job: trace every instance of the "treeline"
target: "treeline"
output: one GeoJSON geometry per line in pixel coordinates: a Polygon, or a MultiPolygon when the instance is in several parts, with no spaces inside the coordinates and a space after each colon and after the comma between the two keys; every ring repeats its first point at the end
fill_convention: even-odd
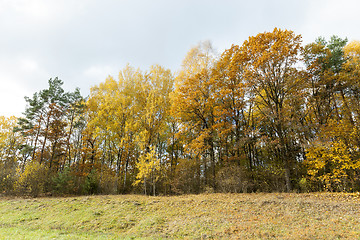
{"type": "Polygon", "coordinates": [[[118,78],[109,77],[102,83],[92,88],[89,98],[83,98],[78,89],[73,92],[65,92],[62,88],[63,82],[57,78],[49,80],[49,87],[26,99],[27,105],[22,118],[1,118],[0,153],[0,192],[12,194],[108,194],[124,193],[169,194],[212,192],[298,191],[360,191],[360,131],[360,42],[349,42],[334,35],[328,42],[322,38],[302,47],[301,36],[287,30],[276,29],[249,38],[241,45],[234,45],[220,55],[216,54],[209,43],[200,44],[189,51],[178,74],[174,74],[169,70],[156,65],[145,71],[127,66],[119,74],[118,78]]]}

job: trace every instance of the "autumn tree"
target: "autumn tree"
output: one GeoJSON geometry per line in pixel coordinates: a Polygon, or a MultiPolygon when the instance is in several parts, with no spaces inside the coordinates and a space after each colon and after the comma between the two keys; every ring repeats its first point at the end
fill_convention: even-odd
{"type": "Polygon", "coordinates": [[[24,143],[24,140],[20,134],[13,131],[16,126],[17,122],[17,118],[13,116],[9,117],[0,116],[0,192],[9,192],[12,190],[16,175],[16,170],[20,164],[23,164],[27,156],[22,157],[23,153],[19,150],[24,143]]]}
{"type": "Polygon", "coordinates": [[[152,146],[149,151],[141,155],[136,163],[136,167],[138,168],[138,172],[136,178],[137,179],[134,183],[134,185],[139,185],[137,184],[143,183],[144,185],[144,190],[145,196],[147,193],[147,182],[150,182],[154,196],[156,195],[156,183],[159,179],[159,175],[158,172],[160,169],[160,159],[158,158],[154,148],[152,146]]]}
{"type": "Polygon", "coordinates": [[[360,189],[358,186],[360,181],[359,177],[360,161],[357,141],[358,135],[357,129],[352,126],[350,122],[346,119],[339,121],[332,119],[325,125],[323,125],[318,137],[314,141],[308,149],[307,158],[305,162],[310,182],[315,183],[315,190],[324,189],[330,191],[352,191],[360,189]]]}
{"type": "Polygon", "coordinates": [[[272,160],[272,164],[277,165],[284,170],[284,175],[287,191],[291,191],[292,187],[291,181],[296,164],[301,153],[299,133],[301,124],[299,121],[302,116],[302,110],[304,95],[303,77],[298,67],[300,59],[299,56],[301,49],[301,35],[295,35],[292,31],[282,30],[275,28],[273,32],[266,32],[250,38],[242,44],[242,58],[246,59],[245,75],[250,84],[252,93],[255,98],[256,107],[261,115],[261,121],[262,125],[260,130],[265,142],[264,143],[269,147],[270,153],[268,157],[272,160]]]}
{"type": "Polygon", "coordinates": [[[340,75],[342,68],[342,66],[345,61],[343,49],[347,41],[346,39],[342,39],[336,36],[333,36],[328,43],[324,38],[319,38],[313,43],[306,45],[303,52],[308,76],[307,77],[308,87],[310,95],[308,103],[309,115],[309,124],[312,124],[315,129],[320,126],[327,123],[328,120],[334,118],[341,119],[342,117],[339,108],[341,107],[339,101],[344,100],[345,94],[344,89],[344,85],[341,80],[340,75]]]}
{"type": "MultiPolygon", "coordinates": [[[[134,100],[133,91],[136,85],[133,81],[138,74],[132,67],[127,67],[120,72],[118,81],[111,77],[109,77],[101,84],[92,88],[90,97],[87,104],[90,119],[87,130],[93,129],[93,137],[86,139],[91,144],[92,152],[99,151],[95,148],[95,138],[97,142],[96,146],[102,148],[103,155],[99,157],[102,165],[106,165],[115,170],[117,178],[122,180],[122,185],[117,188],[125,191],[128,178],[128,172],[129,168],[133,163],[135,154],[134,141],[135,132],[137,132],[137,126],[134,121],[134,100]]],[[[95,154],[91,156],[91,163],[94,163],[95,154]]]]}
{"type": "Polygon", "coordinates": [[[358,123],[360,119],[360,106],[359,104],[360,94],[360,41],[352,41],[344,47],[343,52],[344,50],[344,59],[346,60],[342,66],[343,68],[340,74],[340,77],[344,87],[344,97],[346,97],[346,112],[348,115],[348,119],[352,122],[354,126],[358,127],[358,123]]]}
{"type": "Polygon", "coordinates": [[[151,181],[153,188],[153,193],[155,196],[155,185],[157,181],[164,172],[166,174],[169,163],[169,158],[167,145],[168,131],[167,132],[169,118],[170,104],[170,94],[173,90],[174,79],[171,71],[163,68],[161,66],[155,65],[150,68],[149,72],[145,73],[143,77],[143,82],[139,84],[141,86],[136,97],[136,101],[138,108],[136,117],[140,120],[139,123],[140,131],[138,141],[139,139],[141,153],[140,154],[140,159],[145,158],[147,162],[151,161],[154,163],[143,163],[146,165],[137,164],[139,169],[144,168],[151,170],[151,181]],[[155,166],[158,166],[157,162],[159,162],[161,168],[156,176],[155,171],[150,169],[156,169],[155,166]]]}
{"type": "Polygon", "coordinates": [[[189,51],[183,62],[182,69],[176,79],[175,90],[173,96],[172,114],[181,123],[180,134],[185,141],[188,157],[197,162],[199,177],[203,174],[204,184],[209,186],[215,189],[216,159],[216,131],[214,131],[215,123],[215,102],[214,95],[216,90],[211,81],[213,67],[216,59],[216,55],[210,43],[206,42],[200,44],[189,51]]]}
{"type": "MultiPolygon", "coordinates": [[[[141,172],[149,164],[138,159],[147,159],[147,161],[160,161],[162,167],[162,171],[166,171],[166,166],[170,160],[167,153],[168,149],[165,143],[167,139],[168,127],[167,123],[170,105],[170,100],[169,95],[173,88],[173,77],[170,71],[156,65],[151,67],[148,72],[143,72],[127,66],[124,70],[120,72],[118,81],[111,77],[108,77],[105,82],[93,88],[88,103],[88,108],[92,116],[88,126],[94,128],[94,135],[99,141],[98,146],[102,148],[101,164],[107,164],[110,168],[115,167],[117,176],[122,179],[123,189],[132,187],[126,184],[129,183],[129,171],[132,171],[131,175],[135,175],[134,170],[141,172]],[[149,158],[150,149],[156,152],[156,156],[149,158]]],[[[160,177],[152,175],[152,183],[160,177]]],[[[152,184],[154,193],[156,185],[152,184]]]]}
{"type": "MultiPolygon", "coordinates": [[[[331,191],[351,191],[356,190],[359,180],[357,177],[359,173],[359,151],[358,151],[360,140],[359,136],[358,115],[358,82],[357,74],[358,51],[356,45],[356,41],[345,46],[347,40],[333,36],[328,44],[324,39],[321,43],[323,48],[327,51],[321,66],[323,71],[318,72],[316,76],[320,79],[326,79],[327,81],[323,88],[323,92],[327,94],[328,110],[326,122],[320,122],[317,134],[312,140],[308,148],[307,158],[305,162],[310,181],[318,184],[318,189],[325,189],[331,191]]],[[[315,102],[316,98],[311,98],[315,102]]],[[[319,95],[317,99],[321,99],[319,95]]]]}
{"type": "Polygon", "coordinates": [[[250,90],[250,85],[245,76],[246,65],[248,64],[247,60],[244,56],[242,48],[237,45],[234,45],[225,51],[217,62],[213,70],[212,83],[216,90],[215,94],[216,104],[215,112],[216,126],[219,136],[219,140],[221,144],[222,158],[228,162],[233,162],[240,166],[246,166],[251,170],[255,164],[256,154],[255,145],[257,137],[254,114],[254,96],[250,90]]]}
{"type": "MultiPolygon", "coordinates": [[[[56,127],[55,124],[59,124],[58,119],[63,116],[67,103],[67,96],[61,86],[63,82],[57,78],[49,80],[49,88],[34,94],[32,98],[24,97],[28,105],[24,113],[24,117],[19,119],[19,126],[18,130],[22,132],[25,136],[29,137],[30,141],[29,143],[33,150],[32,159],[37,159],[41,164],[45,159],[46,154],[48,162],[51,157],[49,159],[51,149],[49,149],[49,140],[50,130],[52,130],[50,134],[56,135],[60,133],[54,131],[56,127]]],[[[57,137],[51,139],[51,142],[57,141],[57,137]]]]}
{"type": "MultiPolygon", "coordinates": [[[[23,117],[19,118],[15,131],[21,133],[25,140],[20,149],[24,156],[28,154],[30,162],[38,162],[40,165],[45,164],[47,169],[52,173],[49,176],[63,170],[67,161],[70,166],[72,155],[71,157],[72,141],[73,132],[80,118],[82,105],[83,100],[78,89],[74,93],[67,92],[62,88],[63,82],[57,78],[48,80],[48,88],[35,93],[32,98],[25,97],[27,104],[23,117]]],[[[22,171],[26,170],[25,161],[22,171]]],[[[41,169],[45,168],[41,165],[41,169]]],[[[31,166],[36,166],[35,163],[31,166]]]]}
{"type": "Polygon", "coordinates": [[[65,147],[65,153],[66,157],[64,160],[64,166],[67,162],[67,166],[71,166],[73,162],[77,161],[79,158],[79,154],[80,142],[81,134],[84,128],[85,122],[84,116],[85,108],[85,100],[82,96],[78,87],[75,91],[68,94],[68,98],[69,104],[66,110],[65,119],[68,127],[67,132],[65,147]]]}

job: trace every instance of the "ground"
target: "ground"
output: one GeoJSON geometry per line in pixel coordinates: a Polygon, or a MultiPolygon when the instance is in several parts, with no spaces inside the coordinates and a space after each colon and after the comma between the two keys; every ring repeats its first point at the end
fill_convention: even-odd
{"type": "Polygon", "coordinates": [[[289,194],[283,193],[254,193],[252,194],[211,194],[153,197],[138,195],[118,195],[47,198],[14,198],[4,197],[0,198],[0,239],[360,239],[360,194],[330,193],[289,194]]]}

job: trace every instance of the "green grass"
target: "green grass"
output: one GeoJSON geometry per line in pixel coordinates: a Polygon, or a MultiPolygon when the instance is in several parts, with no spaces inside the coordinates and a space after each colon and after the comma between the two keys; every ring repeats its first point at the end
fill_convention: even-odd
{"type": "Polygon", "coordinates": [[[150,197],[138,195],[98,196],[91,196],[60,198],[36,198],[32,199],[12,198],[0,198],[0,239],[360,239],[360,194],[336,194],[324,193],[302,194],[260,194],[217,194],[189,195],[170,197],[150,197]]]}

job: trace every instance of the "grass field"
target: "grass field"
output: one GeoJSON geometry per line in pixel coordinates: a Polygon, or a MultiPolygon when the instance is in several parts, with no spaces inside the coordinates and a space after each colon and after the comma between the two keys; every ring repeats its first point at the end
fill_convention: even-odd
{"type": "Polygon", "coordinates": [[[0,239],[360,239],[360,194],[334,194],[326,193],[296,194],[274,193],[270,194],[256,193],[252,194],[216,194],[190,195],[167,197],[150,197],[138,195],[92,196],[57,198],[36,198],[32,199],[12,198],[0,197],[0,239]]]}

